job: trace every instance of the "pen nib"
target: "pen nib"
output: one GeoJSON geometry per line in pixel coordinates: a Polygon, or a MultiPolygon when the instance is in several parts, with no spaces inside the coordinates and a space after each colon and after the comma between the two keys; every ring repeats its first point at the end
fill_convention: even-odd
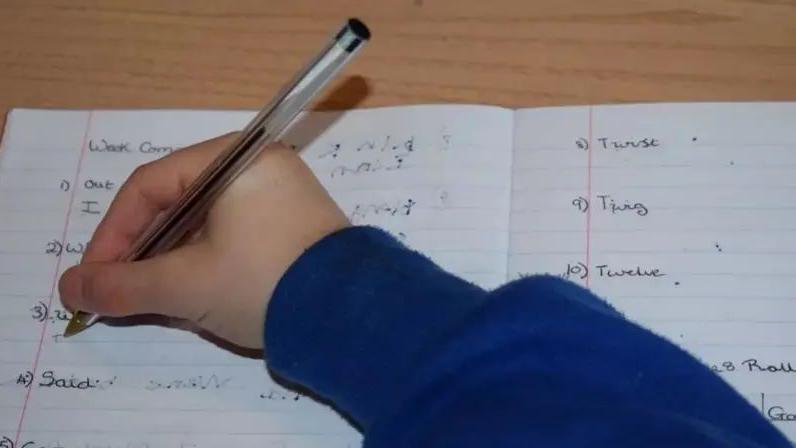
{"type": "Polygon", "coordinates": [[[77,312],[68,323],[64,331],[64,337],[69,337],[77,334],[83,331],[88,328],[89,324],[85,323],[82,317],[80,312],[77,312]]]}

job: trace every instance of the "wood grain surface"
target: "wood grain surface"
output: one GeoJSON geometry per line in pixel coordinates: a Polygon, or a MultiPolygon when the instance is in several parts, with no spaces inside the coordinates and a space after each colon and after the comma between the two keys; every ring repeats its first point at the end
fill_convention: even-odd
{"type": "Polygon", "coordinates": [[[260,107],[289,76],[311,56],[347,16],[359,16],[368,23],[375,34],[371,44],[347,70],[317,108],[334,108],[442,102],[485,103],[512,107],[650,101],[796,100],[796,0],[315,0],[268,1],[264,0],[66,0],[62,1],[4,0],[0,2],[0,114],[13,107],[83,108],[173,108],[252,109],[260,107]]]}

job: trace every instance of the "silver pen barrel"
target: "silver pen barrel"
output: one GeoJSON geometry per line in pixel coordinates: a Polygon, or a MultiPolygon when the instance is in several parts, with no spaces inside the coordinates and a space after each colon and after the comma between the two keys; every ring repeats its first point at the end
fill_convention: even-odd
{"type": "Polygon", "coordinates": [[[287,129],[306,106],[358,52],[370,37],[367,27],[357,19],[349,19],[339,32],[330,41],[258,114],[243,130],[229,148],[209,166],[189,188],[174,208],[173,212],[161,222],[162,232],[156,231],[145,237],[134,247],[127,259],[131,261],[149,257],[168,250],[179,242],[195,221],[200,218],[218,196],[248,165],[260,152],[263,148],[276,141],[287,129]]]}
{"type": "MultiPolygon", "coordinates": [[[[300,113],[336,75],[359,51],[370,38],[370,32],[365,24],[356,19],[349,19],[344,25],[316,56],[268,103],[242,131],[234,142],[204,170],[162,220],[137,240],[124,260],[132,262],[153,256],[166,251],[180,243],[221,193],[257,156],[264,148],[273,143],[290,127],[300,113]]],[[[68,337],[83,330],[97,321],[100,316],[80,311],[76,311],[66,328],[64,335],[68,337]]]]}

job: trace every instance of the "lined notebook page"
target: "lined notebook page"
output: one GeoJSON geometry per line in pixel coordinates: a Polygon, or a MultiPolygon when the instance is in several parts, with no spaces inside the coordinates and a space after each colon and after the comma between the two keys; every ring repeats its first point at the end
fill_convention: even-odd
{"type": "Polygon", "coordinates": [[[796,436],[796,285],[796,104],[691,104],[551,108],[516,112],[509,273],[511,279],[527,273],[548,272],[587,285],[632,319],[646,325],[698,356],[731,384],[793,440],[796,436]]]}
{"type": "MultiPolygon", "coordinates": [[[[247,112],[57,112],[18,110],[10,115],[0,154],[0,411],[0,446],[85,447],[347,447],[359,445],[359,435],[327,408],[278,386],[268,378],[263,361],[234,355],[184,331],[154,326],[108,328],[102,325],[66,341],[60,336],[70,315],[62,309],[55,284],[67,266],[77,263],[85,245],[120,185],[137,165],[156,159],[180,147],[242,127],[253,115],[247,112]]],[[[512,112],[498,108],[434,106],[349,112],[345,114],[321,113],[310,116],[285,140],[307,149],[301,154],[355,223],[379,224],[455,273],[489,288],[505,280],[509,213],[512,112]]]]}

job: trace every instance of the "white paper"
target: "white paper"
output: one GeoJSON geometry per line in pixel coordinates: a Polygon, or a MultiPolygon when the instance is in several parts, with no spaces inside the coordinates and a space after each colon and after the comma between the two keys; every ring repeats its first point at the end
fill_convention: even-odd
{"type": "MultiPolygon", "coordinates": [[[[716,370],[790,437],[796,440],[796,342],[796,276],[796,105],[727,103],[580,107],[510,110],[472,105],[389,108],[344,113],[315,113],[285,140],[306,149],[301,154],[354,222],[380,225],[455,273],[489,289],[524,274],[547,272],[587,285],[627,315],[687,349],[716,370]]],[[[17,111],[11,113],[0,152],[0,383],[0,437],[50,447],[358,447],[361,437],[332,411],[271,382],[261,360],[237,356],[184,331],[153,326],[114,328],[99,326],[68,341],[59,337],[66,323],[54,283],[64,269],[75,262],[122,180],[137,166],[183,146],[241,127],[253,115],[249,112],[142,111],[17,111]]]]}
{"type": "MultiPolygon", "coordinates": [[[[238,356],[182,330],[151,326],[109,328],[99,325],[67,341],[60,337],[68,317],[60,305],[55,281],[68,266],[74,264],[120,185],[135,167],[184,146],[242,127],[254,114],[246,112],[137,111],[44,111],[16,110],[9,117],[0,158],[0,447],[15,441],[15,446],[78,447],[346,447],[359,445],[360,436],[330,409],[278,386],[268,376],[263,361],[238,356]]],[[[509,209],[512,112],[500,108],[433,106],[315,114],[302,121],[285,140],[304,148],[303,156],[354,223],[380,225],[451,271],[488,288],[505,281],[509,209]]]]}
{"type": "Polygon", "coordinates": [[[509,278],[544,271],[587,285],[628,316],[690,351],[717,371],[791,438],[796,439],[796,301],[796,105],[792,104],[659,104],[624,106],[570,107],[518,111],[515,120],[512,205],[509,278]]]}

